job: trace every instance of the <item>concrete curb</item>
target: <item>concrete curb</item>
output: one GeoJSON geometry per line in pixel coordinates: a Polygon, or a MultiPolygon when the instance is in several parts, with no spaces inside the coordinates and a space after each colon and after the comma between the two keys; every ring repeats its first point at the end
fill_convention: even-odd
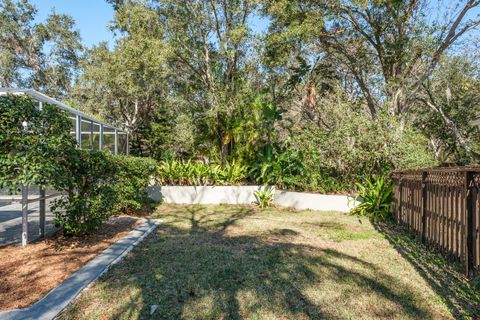
{"type": "Polygon", "coordinates": [[[0,311],[0,319],[5,320],[48,320],[53,319],[79,295],[83,289],[84,289],[106,272],[113,265],[122,260],[125,256],[160,224],[160,220],[147,220],[135,229],[131,231],[128,235],[115,243],[101,253],[51,291],[40,300],[31,306],[26,308],[6,311],[0,311]]]}

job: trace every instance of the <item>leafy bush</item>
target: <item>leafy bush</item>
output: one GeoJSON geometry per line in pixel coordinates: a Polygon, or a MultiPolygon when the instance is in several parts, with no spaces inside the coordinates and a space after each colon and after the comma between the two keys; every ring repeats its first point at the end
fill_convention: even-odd
{"type": "Polygon", "coordinates": [[[367,178],[363,184],[359,183],[356,183],[358,193],[355,200],[361,203],[351,210],[352,215],[364,216],[374,220],[379,220],[383,221],[391,218],[390,207],[393,195],[393,183],[383,176],[381,177],[375,177],[372,179],[367,178]]]}
{"type": "Polygon", "coordinates": [[[274,198],[276,189],[274,188],[276,187],[270,187],[266,185],[264,187],[259,190],[254,192],[254,196],[256,197],[258,206],[261,208],[264,208],[273,206],[274,198]]]}
{"type": "Polygon", "coordinates": [[[39,110],[30,98],[23,96],[0,96],[0,188],[16,189],[19,184],[30,185],[55,185],[62,182],[65,177],[64,169],[67,163],[66,158],[70,151],[75,149],[76,143],[70,134],[70,121],[64,112],[51,105],[44,105],[43,109],[39,110]],[[23,123],[28,125],[28,130],[24,130],[23,123]]]}
{"type": "Polygon", "coordinates": [[[150,159],[126,156],[117,156],[99,151],[77,150],[75,139],[70,135],[71,123],[66,113],[54,106],[45,105],[41,111],[30,98],[22,96],[1,96],[0,101],[0,171],[0,188],[16,189],[18,184],[48,186],[66,194],[54,202],[52,209],[55,214],[55,224],[67,234],[79,234],[92,232],[113,213],[141,209],[149,200],[145,190],[157,169],[156,161],[150,159]],[[24,130],[23,122],[28,123],[28,130],[24,130]]]}
{"type": "Polygon", "coordinates": [[[202,162],[197,162],[190,160],[186,161],[180,160],[168,160],[161,162],[158,171],[158,179],[161,184],[180,185],[220,185],[240,183],[246,179],[247,173],[247,167],[236,162],[227,163],[223,166],[219,165],[208,165],[202,162]]]}
{"type": "Polygon", "coordinates": [[[62,228],[64,233],[77,235],[94,232],[104,221],[106,221],[113,212],[117,198],[115,188],[117,168],[108,155],[101,151],[85,150],[75,150],[69,154],[69,165],[62,189],[67,194],[59,199],[55,200],[52,209],[55,215],[54,223],[58,227],[62,228]]]}
{"type": "Polygon", "coordinates": [[[212,171],[216,173],[215,180],[223,184],[235,184],[244,181],[247,175],[248,168],[244,165],[242,165],[234,161],[225,164],[223,167],[219,165],[215,166],[215,169],[212,171]]]}
{"type": "Polygon", "coordinates": [[[298,152],[287,147],[288,148],[279,148],[273,149],[271,153],[268,153],[262,157],[261,161],[254,165],[250,173],[256,182],[260,184],[268,184],[275,185],[282,189],[290,189],[295,190],[300,188],[305,177],[305,169],[302,160],[302,155],[298,152]]]}
{"type": "Polygon", "coordinates": [[[433,153],[428,150],[428,141],[412,127],[407,124],[402,125],[401,121],[395,117],[387,115],[379,115],[379,119],[373,123],[366,115],[344,112],[349,107],[342,105],[323,113],[330,129],[321,128],[316,124],[305,124],[304,128],[293,137],[292,148],[302,154],[302,161],[304,168],[303,180],[297,188],[305,191],[309,190],[323,192],[351,192],[356,182],[362,181],[368,177],[379,175],[388,175],[393,169],[417,167],[427,167],[436,165],[433,153]]]}
{"type": "Polygon", "coordinates": [[[108,156],[109,160],[116,169],[114,178],[115,182],[114,189],[116,197],[115,212],[127,212],[133,210],[137,210],[141,209],[150,202],[146,189],[156,173],[158,168],[157,162],[150,158],[137,157],[122,155],[116,156],[111,154],[108,156]]]}
{"type": "Polygon", "coordinates": [[[153,159],[128,156],[118,156],[100,151],[86,150],[74,150],[69,157],[68,178],[62,187],[67,195],[56,201],[52,209],[56,216],[55,223],[57,227],[61,227],[66,234],[81,234],[93,232],[114,213],[119,213],[142,209],[150,202],[146,190],[157,169],[157,163],[153,159]]]}

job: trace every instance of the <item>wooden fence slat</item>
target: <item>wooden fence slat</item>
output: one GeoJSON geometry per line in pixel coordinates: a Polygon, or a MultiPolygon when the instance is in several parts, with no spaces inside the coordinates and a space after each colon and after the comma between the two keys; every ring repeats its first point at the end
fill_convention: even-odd
{"type": "Polygon", "coordinates": [[[421,238],[422,242],[435,248],[446,256],[464,263],[466,273],[471,274],[480,269],[480,197],[478,185],[480,181],[480,168],[454,168],[398,171],[394,172],[394,194],[392,206],[392,211],[398,224],[403,224],[414,232],[421,238]]]}

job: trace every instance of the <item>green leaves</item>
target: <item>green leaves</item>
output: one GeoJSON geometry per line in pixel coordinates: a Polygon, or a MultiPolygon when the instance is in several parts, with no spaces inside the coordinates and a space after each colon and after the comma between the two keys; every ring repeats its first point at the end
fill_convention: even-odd
{"type": "Polygon", "coordinates": [[[2,46],[0,53],[0,87],[32,87],[41,90],[48,95],[56,97],[63,96],[70,90],[74,74],[78,69],[78,64],[83,50],[80,40],[80,35],[75,29],[75,24],[72,18],[67,15],[52,13],[48,16],[45,22],[37,22],[37,9],[27,0],[1,0],[0,5],[0,42],[2,46]]]}
{"type": "Polygon", "coordinates": [[[305,168],[302,159],[302,154],[299,152],[286,146],[283,148],[279,147],[271,149],[267,149],[265,153],[260,158],[252,167],[250,173],[257,182],[257,183],[277,185],[280,188],[293,190],[302,188],[302,182],[305,177],[305,168]]]}
{"type": "Polygon", "coordinates": [[[62,191],[66,193],[62,198],[55,200],[51,210],[55,213],[55,225],[63,229],[63,233],[76,235],[90,233],[96,230],[114,211],[117,199],[117,194],[115,188],[117,167],[113,161],[109,161],[109,156],[103,152],[91,150],[74,150],[69,156],[64,178],[62,191]]]}
{"type": "Polygon", "coordinates": [[[349,212],[353,215],[364,216],[374,220],[384,221],[392,217],[391,216],[390,207],[393,195],[393,183],[385,178],[385,176],[380,176],[382,177],[367,178],[364,183],[356,183],[358,195],[353,199],[361,203],[349,212]]]}
{"type": "Polygon", "coordinates": [[[158,169],[158,165],[156,161],[150,158],[146,158],[129,156],[116,156],[109,154],[108,159],[112,166],[116,166],[114,190],[116,195],[115,211],[122,212],[137,211],[142,209],[151,202],[146,191],[146,189],[154,178],[158,169]]]}
{"type": "Polygon", "coordinates": [[[62,190],[67,194],[56,201],[52,209],[55,214],[55,224],[68,234],[81,234],[94,232],[97,228],[113,214],[126,213],[143,209],[150,203],[146,190],[155,175],[157,168],[157,163],[152,159],[127,156],[117,156],[100,151],[88,150],[75,150],[70,154],[62,190]]]}
{"type": "Polygon", "coordinates": [[[47,105],[40,111],[31,99],[23,96],[0,96],[0,188],[16,189],[19,184],[44,186],[49,185],[55,187],[63,183],[67,155],[70,151],[75,149],[76,142],[70,134],[70,122],[65,113],[54,106],[47,105]],[[24,130],[23,123],[28,124],[28,130],[24,130]]]}
{"type": "Polygon", "coordinates": [[[275,195],[275,191],[276,191],[275,187],[270,187],[266,185],[264,185],[262,189],[261,187],[260,190],[254,192],[254,196],[256,197],[258,206],[261,208],[265,208],[273,206],[273,203],[275,195]]]}
{"type": "Polygon", "coordinates": [[[42,111],[37,108],[32,100],[23,96],[0,96],[0,188],[17,189],[18,184],[48,186],[66,194],[56,201],[52,209],[55,214],[55,224],[69,234],[79,234],[93,232],[113,213],[141,209],[149,200],[145,190],[157,170],[157,163],[153,159],[113,155],[99,151],[77,149],[75,140],[71,135],[70,121],[65,113],[54,106],[44,105],[42,111]],[[28,124],[28,130],[24,131],[22,124],[25,120],[28,124]]]}
{"type": "Polygon", "coordinates": [[[230,185],[244,182],[247,176],[247,167],[236,162],[227,163],[223,165],[209,165],[202,162],[197,162],[190,160],[186,161],[180,160],[169,160],[161,162],[157,175],[159,182],[163,185],[230,185]]]}

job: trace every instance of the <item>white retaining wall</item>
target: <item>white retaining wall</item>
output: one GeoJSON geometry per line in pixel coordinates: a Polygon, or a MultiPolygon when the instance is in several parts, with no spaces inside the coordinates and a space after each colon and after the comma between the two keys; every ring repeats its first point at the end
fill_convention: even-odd
{"type": "MultiPolygon", "coordinates": [[[[261,186],[160,186],[153,186],[148,189],[149,196],[156,201],[163,201],[167,203],[190,204],[252,204],[257,202],[253,192],[259,190],[261,186]]],[[[275,194],[274,203],[279,206],[290,207],[297,209],[308,209],[322,211],[333,211],[348,212],[355,205],[351,197],[340,195],[328,195],[277,190],[275,194]]]]}

